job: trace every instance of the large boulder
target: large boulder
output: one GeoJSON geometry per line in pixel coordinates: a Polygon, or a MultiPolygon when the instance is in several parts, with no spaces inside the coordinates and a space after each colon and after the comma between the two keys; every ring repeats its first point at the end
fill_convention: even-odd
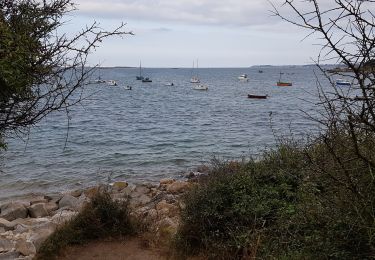
{"type": "Polygon", "coordinates": [[[16,224],[8,221],[9,220],[3,219],[5,218],[0,218],[0,226],[2,229],[3,227],[5,231],[12,230],[14,229],[16,224]]]}
{"type": "Polygon", "coordinates": [[[78,206],[78,199],[75,197],[69,194],[67,194],[63,196],[63,197],[59,202],[59,208],[65,208],[76,209],[78,206]]]}
{"type": "MultiPolygon", "coordinates": [[[[1,238],[0,239],[0,253],[11,251],[13,250],[15,245],[13,241],[7,239],[1,238]]],[[[1,260],[1,256],[0,258],[1,260]]]]}
{"type": "Polygon", "coordinates": [[[37,203],[32,205],[28,208],[30,216],[33,218],[35,218],[44,217],[49,215],[48,210],[46,208],[45,203],[37,203]]]}
{"type": "Polygon", "coordinates": [[[182,181],[177,181],[167,186],[167,192],[174,194],[176,194],[184,192],[188,189],[190,184],[188,182],[182,181]]]}
{"type": "Polygon", "coordinates": [[[0,253],[0,260],[11,260],[18,259],[18,258],[20,255],[20,253],[16,251],[10,251],[12,252],[0,253]]]}
{"type": "Polygon", "coordinates": [[[46,202],[45,207],[46,209],[49,214],[50,214],[54,211],[55,211],[59,208],[57,203],[56,203],[52,201],[47,203],[46,202]]]}
{"type": "Polygon", "coordinates": [[[22,255],[26,256],[31,255],[35,255],[36,253],[36,249],[34,245],[31,241],[26,241],[21,239],[16,242],[16,251],[20,252],[22,255]]]}
{"type": "Polygon", "coordinates": [[[0,217],[10,221],[14,220],[18,218],[26,218],[28,213],[28,211],[26,207],[21,203],[17,202],[10,202],[1,206],[1,210],[0,217]]]}
{"type": "Polygon", "coordinates": [[[112,190],[115,191],[120,191],[126,188],[127,186],[128,188],[128,183],[124,181],[116,181],[118,182],[114,182],[112,186],[112,190]]]}

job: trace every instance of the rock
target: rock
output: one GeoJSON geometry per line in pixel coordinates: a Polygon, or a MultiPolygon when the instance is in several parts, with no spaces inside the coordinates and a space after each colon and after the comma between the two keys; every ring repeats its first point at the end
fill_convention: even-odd
{"type": "Polygon", "coordinates": [[[45,203],[49,201],[45,198],[46,197],[41,195],[39,196],[34,196],[29,199],[30,206],[31,205],[39,203],[45,203]]]}
{"type": "Polygon", "coordinates": [[[26,256],[31,255],[35,255],[36,253],[36,249],[33,243],[29,241],[22,240],[18,240],[16,243],[16,251],[20,252],[22,255],[26,256]]]}
{"type": "Polygon", "coordinates": [[[0,252],[0,260],[12,260],[16,259],[20,256],[19,252],[13,251],[11,252],[3,253],[2,255],[0,252]]]}
{"type": "Polygon", "coordinates": [[[151,198],[146,195],[142,194],[141,196],[133,198],[130,201],[130,206],[134,208],[142,205],[145,205],[151,201],[151,198]]]}
{"type": "Polygon", "coordinates": [[[181,181],[177,181],[167,186],[167,192],[174,194],[176,194],[184,192],[188,189],[189,185],[189,183],[187,182],[181,181]]]}
{"type": "Polygon", "coordinates": [[[4,227],[0,227],[0,234],[6,232],[5,228],[4,227]]]}
{"type": "Polygon", "coordinates": [[[59,202],[59,208],[65,208],[76,209],[78,206],[78,199],[72,196],[73,195],[66,194],[68,195],[64,195],[62,199],[59,202]]]}
{"type": "MultiPolygon", "coordinates": [[[[132,193],[137,194],[148,194],[150,192],[150,188],[147,187],[143,185],[138,185],[138,187],[137,185],[132,193]]],[[[132,195],[133,197],[133,194],[132,195]]]]}
{"type": "Polygon", "coordinates": [[[170,178],[165,178],[160,180],[160,185],[173,184],[171,183],[175,182],[175,180],[170,178]]]}
{"type": "Polygon", "coordinates": [[[0,217],[10,221],[14,220],[18,218],[26,218],[28,213],[27,209],[22,203],[16,202],[10,202],[1,206],[1,212],[0,217]]]}
{"type": "Polygon", "coordinates": [[[70,220],[78,214],[78,212],[75,212],[67,210],[63,210],[52,216],[51,220],[52,222],[53,223],[59,225],[60,225],[70,220]]]}
{"type": "Polygon", "coordinates": [[[76,198],[80,197],[83,192],[81,189],[76,190],[72,191],[70,191],[72,192],[68,193],[74,197],[78,197],[76,198]]]}
{"type": "Polygon", "coordinates": [[[2,238],[0,238],[0,253],[11,251],[13,250],[14,246],[14,242],[13,242],[10,240],[2,238]]]}
{"type": "Polygon", "coordinates": [[[84,193],[87,197],[91,199],[92,198],[99,192],[99,187],[93,187],[86,189],[84,192],[84,193]]]}
{"type": "Polygon", "coordinates": [[[128,183],[124,181],[116,181],[118,182],[114,182],[112,186],[113,191],[120,191],[127,187],[128,187],[128,183]]]}
{"type": "Polygon", "coordinates": [[[49,214],[45,206],[45,203],[37,203],[32,205],[28,208],[29,214],[32,218],[36,218],[48,216],[49,214]]]}
{"type": "Polygon", "coordinates": [[[50,203],[51,201],[57,203],[60,201],[63,196],[64,195],[60,193],[57,193],[53,194],[45,195],[44,198],[48,200],[50,203]]]}
{"type": "Polygon", "coordinates": [[[0,218],[0,227],[4,228],[6,230],[4,231],[12,230],[14,229],[16,224],[8,221],[9,220],[3,219],[5,218],[0,218]]]}
{"type": "Polygon", "coordinates": [[[55,230],[51,228],[49,229],[43,229],[39,231],[37,232],[39,233],[35,233],[30,236],[30,240],[34,245],[37,251],[39,249],[42,244],[54,231],[55,230]]]}
{"type": "Polygon", "coordinates": [[[59,208],[57,203],[56,203],[52,201],[47,203],[46,202],[45,207],[47,211],[49,215],[50,214],[54,211],[55,211],[59,208]]]}

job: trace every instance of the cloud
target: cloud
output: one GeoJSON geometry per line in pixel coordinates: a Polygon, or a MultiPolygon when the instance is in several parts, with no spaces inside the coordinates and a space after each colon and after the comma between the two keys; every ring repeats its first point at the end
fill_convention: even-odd
{"type": "Polygon", "coordinates": [[[262,0],[228,0],[224,1],[210,0],[105,0],[77,0],[77,5],[80,14],[97,18],[115,18],[123,20],[135,20],[155,22],[166,22],[193,25],[211,25],[244,26],[267,24],[278,20],[272,18],[269,12],[272,8],[268,1],[262,0]]]}

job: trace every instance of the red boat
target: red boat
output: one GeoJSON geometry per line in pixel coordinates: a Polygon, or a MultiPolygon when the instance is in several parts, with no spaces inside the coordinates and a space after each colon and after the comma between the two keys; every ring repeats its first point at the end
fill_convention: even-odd
{"type": "Polygon", "coordinates": [[[280,73],[280,77],[278,83],[277,81],[277,86],[292,86],[292,83],[288,82],[282,82],[281,79],[283,73],[281,71],[280,73]]]}
{"type": "Polygon", "coordinates": [[[258,95],[248,94],[248,98],[253,99],[267,99],[268,95],[258,95]]]}
{"type": "Polygon", "coordinates": [[[292,86],[292,83],[286,82],[277,82],[277,86],[292,86]]]}

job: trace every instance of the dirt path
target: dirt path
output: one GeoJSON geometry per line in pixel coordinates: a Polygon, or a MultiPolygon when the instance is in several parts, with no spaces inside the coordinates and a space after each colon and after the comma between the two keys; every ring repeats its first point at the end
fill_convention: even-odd
{"type": "Polygon", "coordinates": [[[86,245],[80,246],[76,246],[65,249],[63,255],[58,258],[58,260],[90,260],[94,259],[101,260],[162,260],[167,259],[166,253],[161,250],[154,249],[147,246],[147,243],[144,239],[136,237],[137,238],[130,238],[124,241],[98,241],[92,242],[86,245]]]}

